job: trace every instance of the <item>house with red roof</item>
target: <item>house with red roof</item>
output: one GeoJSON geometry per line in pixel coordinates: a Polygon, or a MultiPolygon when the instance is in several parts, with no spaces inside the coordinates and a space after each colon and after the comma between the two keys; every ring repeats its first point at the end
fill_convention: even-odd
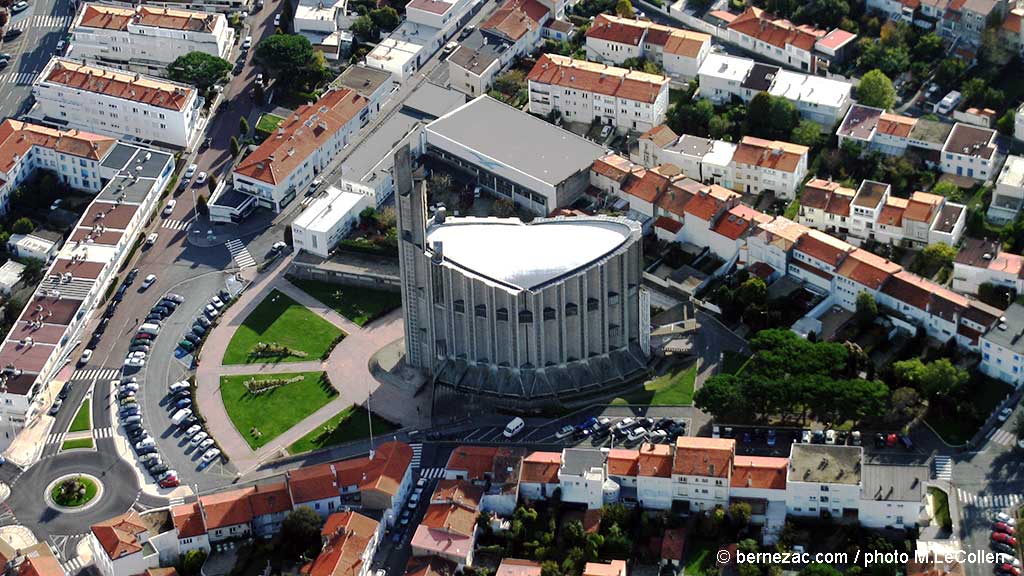
{"type": "Polygon", "coordinates": [[[427,509],[424,517],[416,529],[410,544],[414,557],[436,556],[454,563],[459,567],[472,566],[477,532],[476,523],[478,512],[477,508],[455,503],[447,504],[431,504],[427,509]]]}
{"type": "MultiPolygon", "coordinates": [[[[763,58],[809,74],[816,73],[819,59],[815,53],[815,46],[818,41],[826,37],[827,32],[807,25],[797,25],[790,21],[776,16],[757,7],[750,6],[726,26],[727,40],[763,58]]],[[[844,38],[846,42],[851,42],[854,38],[844,38]]]]}
{"type": "Polygon", "coordinates": [[[253,516],[252,523],[252,530],[255,535],[261,537],[268,537],[278,533],[284,519],[293,508],[288,489],[284,481],[275,483],[256,485],[248,497],[253,516]]]}
{"type": "Polygon", "coordinates": [[[173,562],[178,555],[177,536],[173,530],[160,531],[167,516],[166,512],[150,514],[145,519],[133,510],[91,526],[88,538],[96,568],[104,576],[134,576],[140,574],[149,568],[155,568],[164,563],[173,562]]]}
{"type": "Polygon", "coordinates": [[[445,478],[449,480],[466,480],[476,485],[488,487],[480,500],[480,509],[504,516],[511,515],[514,511],[517,502],[523,455],[520,450],[507,448],[462,445],[453,450],[446,467],[445,478]]]}
{"type": "Polygon", "coordinates": [[[9,568],[8,572],[13,575],[20,576],[65,576],[66,573],[61,563],[54,554],[48,542],[42,541],[20,551],[18,566],[9,568]]]}
{"type": "Polygon", "coordinates": [[[181,554],[194,550],[210,550],[209,538],[207,534],[203,513],[197,501],[173,506],[171,510],[172,521],[178,541],[178,549],[181,554]]]}
{"type": "Polygon", "coordinates": [[[643,443],[638,449],[637,464],[637,484],[636,495],[639,504],[643,509],[666,510],[671,509],[673,496],[672,479],[673,450],[671,446],[664,444],[643,443]]]}
{"type": "Polygon", "coordinates": [[[786,511],[786,479],[789,462],[788,458],[737,455],[734,460],[730,486],[731,502],[745,502],[751,507],[751,523],[762,527],[762,532],[769,543],[777,538],[785,523],[786,511]]]}
{"type": "Polygon", "coordinates": [[[809,147],[782,141],[772,141],[749,136],[745,136],[741,140],[734,153],[732,160],[735,172],[734,189],[747,194],[759,194],[765,192],[773,192],[778,199],[793,199],[807,172],[809,147]]]}
{"type": "Polygon", "coordinates": [[[537,500],[547,499],[559,487],[558,472],[561,462],[561,452],[540,452],[529,453],[523,460],[519,484],[519,492],[522,497],[537,500]]]}
{"type": "Polygon", "coordinates": [[[676,440],[672,471],[673,499],[680,502],[692,512],[710,510],[720,506],[724,508],[728,505],[733,464],[736,453],[734,439],[681,436],[676,440]]]}
{"type": "Polygon", "coordinates": [[[627,576],[627,565],[625,561],[621,560],[613,560],[608,563],[598,562],[587,562],[584,567],[583,576],[627,576]]]}
{"type": "Polygon", "coordinates": [[[383,525],[368,517],[353,511],[332,513],[326,520],[322,529],[323,547],[319,555],[308,565],[302,569],[302,573],[311,576],[366,576],[371,573],[371,565],[383,532],[383,525]]]}
{"type": "Polygon", "coordinates": [[[722,259],[728,261],[737,256],[741,265],[747,263],[747,237],[755,230],[758,223],[764,223],[769,221],[773,218],[744,204],[737,204],[719,216],[710,229],[708,248],[722,259]]]}
{"type": "Polygon", "coordinates": [[[324,518],[341,508],[341,491],[338,481],[336,469],[334,463],[327,463],[291,470],[286,473],[286,481],[294,507],[306,506],[312,509],[324,518]]]}
{"type": "Polygon", "coordinates": [[[845,187],[834,181],[815,178],[805,183],[800,198],[800,207],[798,215],[798,222],[806,226],[832,234],[841,235],[848,233],[848,223],[850,204],[856,193],[853,189],[845,187]]]}
{"type": "Polygon", "coordinates": [[[250,500],[253,488],[249,487],[230,491],[217,493],[200,497],[199,502],[204,517],[204,521],[209,539],[212,544],[223,540],[249,537],[251,530],[251,524],[254,517],[250,500]]]}
{"type": "Polygon", "coordinates": [[[678,80],[687,81],[696,77],[698,69],[710,50],[711,35],[700,32],[670,27],[647,20],[627,18],[606,14],[599,14],[587,32],[586,37],[587,60],[619,65],[629,58],[645,58],[662,66],[667,74],[678,80]]]}
{"type": "Polygon", "coordinates": [[[723,215],[740,204],[740,194],[716,185],[709,185],[702,188],[688,200],[684,208],[683,228],[681,235],[682,241],[691,243],[697,246],[710,246],[712,242],[712,230],[723,215]]]}

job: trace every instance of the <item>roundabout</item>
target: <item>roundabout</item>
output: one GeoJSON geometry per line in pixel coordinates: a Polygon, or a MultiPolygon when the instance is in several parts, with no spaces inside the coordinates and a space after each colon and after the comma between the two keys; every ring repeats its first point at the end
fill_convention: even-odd
{"type": "Polygon", "coordinates": [[[71,451],[41,460],[18,476],[11,487],[11,493],[7,502],[18,524],[25,526],[38,536],[73,535],[87,532],[91,525],[128,511],[135,504],[140,488],[136,474],[130,465],[121,459],[112,451],[71,451]],[[79,498],[65,500],[59,495],[62,482],[82,478],[85,491],[79,498]]]}
{"type": "Polygon", "coordinates": [[[44,496],[50,506],[63,512],[78,512],[86,510],[98,502],[103,494],[103,484],[96,478],[88,474],[77,473],[63,476],[55,479],[49,484],[44,492],[44,496]]]}

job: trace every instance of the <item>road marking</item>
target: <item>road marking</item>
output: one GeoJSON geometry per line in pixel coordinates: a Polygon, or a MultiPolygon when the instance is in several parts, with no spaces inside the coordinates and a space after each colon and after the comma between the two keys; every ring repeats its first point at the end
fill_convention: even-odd
{"type": "Polygon", "coordinates": [[[168,502],[169,506],[175,506],[179,505],[184,504],[186,498],[182,497],[176,497],[175,498],[171,498],[168,502]]]}
{"type": "Polygon", "coordinates": [[[423,469],[420,474],[420,478],[423,478],[429,480],[434,479],[438,479],[444,477],[446,469],[444,468],[430,468],[428,469],[423,469]]]}
{"type": "Polygon", "coordinates": [[[66,574],[73,574],[80,568],[84,565],[84,563],[80,555],[76,557],[69,561],[62,563],[62,566],[66,574]]]}
{"type": "Polygon", "coordinates": [[[8,84],[12,83],[16,85],[31,85],[39,72],[37,70],[32,72],[11,72],[1,75],[0,76],[0,84],[8,84]]]}
{"type": "Polygon", "coordinates": [[[1009,446],[1014,444],[1015,440],[1015,435],[1009,432],[1000,429],[995,431],[991,438],[991,440],[1001,445],[1005,446],[1009,446]]]}
{"type": "Polygon", "coordinates": [[[102,380],[106,380],[115,379],[120,373],[120,369],[89,369],[83,370],[81,369],[74,372],[71,378],[72,381],[79,380],[91,380],[95,379],[102,380]]]}
{"type": "Polygon", "coordinates": [[[958,499],[967,506],[980,509],[1005,509],[1017,506],[1024,498],[1024,496],[1017,494],[1005,494],[981,496],[970,493],[958,487],[957,492],[958,499]]]}
{"type": "Polygon", "coordinates": [[[233,259],[239,268],[244,268],[256,266],[256,261],[241,241],[236,239],[226,242],[225,246],[229,251],[233,259]]]}
{"type": "Polygon", "coordinates": [[[49,434],[45,443],[46,445],[53,444],[60,444],[66,434],[64,433],[52,433],[49,434]]]}
{"type": "Polygon", "coordinates": [[[165,219],[160,227],[175,230],[184,230],[188,227],[189,223],[174,219],[165,219]]]}
{"type": "Polygon", "coordinates": [[[935,456],[933,463],[933,473],[935,478],[947,481],[952,481],[952,462],[950,456],[935,456]]]}
{"type": "Polygon", "coordinates": [[[422,453],[422,443],[416,443],[410,445],[413,452],[413,456],[410,465],[413,470],[420,468],[422,453]]]}
{"type": "Polygon", "coordinates": [[[113,438],[113,431],[112,427],[106,427],[93,430],[93,435],[95,439],[106,438],[113,438]]]}

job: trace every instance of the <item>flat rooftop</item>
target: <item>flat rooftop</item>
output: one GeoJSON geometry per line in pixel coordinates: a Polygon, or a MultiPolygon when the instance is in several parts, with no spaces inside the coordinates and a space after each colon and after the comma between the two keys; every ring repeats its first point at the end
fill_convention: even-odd
{"type": "Polygon", "coordinates": [[[361,64],[357,64],[349,67],[336,78],[332,84],[348,88],[358,93],[368,99],[385,83],[391,83],[391,73],[383,70],[366,66],[361,64]]]}
{"type": "Polygon", "coordinates": [[[872,209],[878,206],[888,188],[887,184],[864,179],[853,201],[854,204],[858,206],[872,209]]]}
{"type": "Polygon", "coordinates": [[[106,168],[117,170],[131,169],[131,173],[141,178],[156,178],[160,176],[168,160],[172,158],[171,154],[149,149],[145,149],[129,144],[118,142],[101,164],[106,168]]]}
{"type": "Polygon", "coordinates": [[[1019,354],[1024,354],[1024,310],[1024,306],[1014,303],[1002,313],[1004,320],[998,323],[985,334],[984,338],[994,344],[1019,354]]]}
{"type": "Polygon", "coordinates": [[[697,74],[720,78],[730,81],[741,83],[744,81],[748,73],[754,68],[755,64],[753,60],[714,53],[709,53],[700,68],[697,74]]]}
{"type": "Polygon", "coordinates": [[[836,107],[841,105],[848,99],[853,86],[845,82],[783,70],[781,70],[776,74],[770,90],[770,94],[817,105],[836,107]]]}
{"type": "Polygon", "coordinates": [[[941,145],[945,143],[953,127],[953,124],[925,119],[919,118],[910,133],[909,138],[915,140],[941,145]]]}
{"type": "Polygon", "coordinates": [[[324,232],[329,232],[342,216],[346,215],[365,197],[357,193],[344,191],[333,186],[329,186],[324,194],[318,197],[294,220],[292,224],[311,231],[324,232]]]}
{"type": "Polygon", "coordinates": [[[484,164],[492,162],[507,166],[554,187],[582,170],[588,170],[595,160],[606,154],[606,150],[595,143],[487,96],[481,96],[427,125],[427,141],[441,140],[466,148],[476,157],[470,160],[484,164]]]}
{"type": "Polygon", "coordinates": [[[588,266],[611,254],[629,241],[634,230],[622,220],[584,217],[575,217],[558,220],[541,219],[528,224],[515,219],[475,218],[449,218],[442,224],[433,224],[427,232],[427,241],[431,249],[441,242],[445,261],[469,273],[510,288],[529,290],[588,266]]]}
{"type": "Polygon", "coordinates": [[[788,482],[798,482],[857,485],[861,484],[862,470],[862,448],[854,446],[807,444],[795,443],[791,448],[788,482]]]}
{"type": "Polygon", "coordinates": [[[923,500],[924,484],[930,477],[930,472],[928,466],[881,465],[873,464],[863,466],[861,498],[867,500],[876,500],[910,502],[917,502],[923,500]]]}

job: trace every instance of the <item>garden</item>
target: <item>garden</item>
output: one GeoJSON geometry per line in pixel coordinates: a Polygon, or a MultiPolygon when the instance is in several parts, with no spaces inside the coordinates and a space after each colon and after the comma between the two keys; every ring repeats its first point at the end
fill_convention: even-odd
{"type": "Polygon", "coordinates": [[[224,354],[223,364],[240,364],[274,362],[297,362],[320,359],[326,356],[337,342],[344,337],[344,332],[279,291],[274,290],[253,310],[235,332],[224,354]]]}
{"type": "Polygon", "coordinates": [[[60,506],[71,508],[83,506],[95,498],[99,490],[99,485],[93,480],[84,476],[75,476],[58,482],[51,490],[50,495],[53,501],[60,506]]]}
{"type": "Polygon", "coordinates": [[[338,393],[323,371],[311,372],[268,375],[234,375],[221,377],[220,392],[225,409],[235,428],[245,438],[251,449],[256,450],[291,428],[332,400],[338,393]]]}
{"type": "Polygon", "coordinates": [[[84,399],[71,424],[68,430],[69,433],[80,432],[86,431],[90,429],[90,398],[84,399]]]}
{"type": "Polygon", "coordinates": [[[643,388],[623,395],[614,399],[610,404],[617,405],[692,405],[693,399],[697,366],[694,362],[683,365],[676,365],[659,376],[645,383],[643,388]]]}
{"type": "Polygon", "coordinates": [[[401,306],[401,292],[338,285],[333,283],[315,280],[289,277],[289,281],[307,293],[359,326],[363,326],[401,306]]]}
{"type": "MultiPolygon", "coordinates": [[[[312,431],[291,445],[287,449],[290,454],[296,454],[325,448],[354,441],[368,439],[370,431],[370,424],[367,410],[360,406],[353,405],[346,408],[329,420],[319,428],[312,431]]],[[[396,425],[372,413],[372,431],[375,436],[387,434],[399,428],[396,425]]]]}

